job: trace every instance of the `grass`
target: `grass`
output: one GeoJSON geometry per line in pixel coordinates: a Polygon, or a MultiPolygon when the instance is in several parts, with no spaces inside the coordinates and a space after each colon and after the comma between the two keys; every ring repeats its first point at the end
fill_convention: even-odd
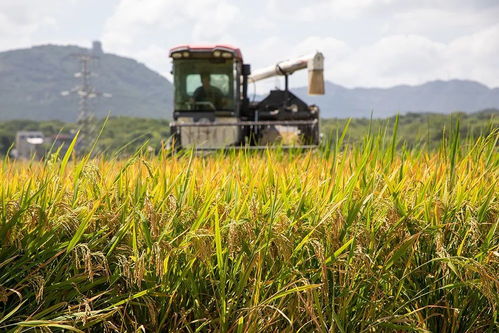
{"type": "Polygon", "coordinates": [[[442,332],[495,332],[498,328],[499,275],[498,204],[498,130],[487,136],[466,140],[454,135],[435,151],[403,147],[395,136],[371,134],[354,146],[343,143],[346,127],[332,146],[314,152],[229,152],[200,157],[188,152],[172,157],[165,150],[155,157],[140,150],[128,160],[96,158],[73,159],[55,155],[44,162],[3,160],[0,170],[0,331],[140,331],[305,332],[368,332],[391,331],[442,332]]]}

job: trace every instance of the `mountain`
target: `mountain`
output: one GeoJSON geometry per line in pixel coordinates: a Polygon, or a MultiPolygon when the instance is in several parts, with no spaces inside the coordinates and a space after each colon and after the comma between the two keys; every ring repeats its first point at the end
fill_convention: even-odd
{"type": "MultiPolygon", "coordinates": [[[[76,54],[88,54],[98,56],[93,62],[92,70],[97,75],[91,78],[93,84],[99,91],[112,94],[111,98],[97,98],[91,103],[97,117],[102,118],[110,112],[112,116],[125,116],[147,118],[171,118],[173,91],[172,85],[168,80],[135,60],[103,52],[99,42],[94,42],[94,47],[90,49],[73,46],[48,45],[4,52],[0,52],[0,120],[16,119],[76,121],[78,112],[79,100],[77,95],[62,96],[60,92],[69,90],[80,84],[81,78],[77,78],[73,75],[81,70],[76,54]]],[[[307,96],[305,87],[293,89],[296,94],[309,103],[320,105],[323,118],[370,117],[372,111],[374,117],[381,118],[409,112],[425,112],[448,113],[455,111],[471,112],[488,108],[499,108],[499,88],[491,89],[477,82],[461,80],[435,81],[416,86],[401,85],[390,88],[346,88],[330,82],[326,82],[326,96],[307,96]]]]}
{"type": "Polygon", "coordinates": [[[98,91],[111,94],[111,98],[104,97],[92,99],[92,108],[100,119],[110,113],[115,116],[120,115],[138,117],[166,118],[171,114],[172,96],[172,85],[168,80],[135,60],[111,54],[103,53],[98,43],[94,49],[87,49],[75,46],[64,46],[46,45],[0,53],[0,120],[19,119],[75,121],[78,115],[79,99],[77,95],[62,96],[60,92],[70,90],[80,84],[82,78],[76,78],[74,74],[81,70],[76,54],[87,54],[99,57],[92,61],[92,71],[96,75],[91,77],[92,84],[98,91]]]}
{"type": "Polygon", "coordinates": [[[326,94],[322,96],[308,96],[306,87],[294,89],[293,92],[308,103],[320,105],[323,118],[370,117],[372,111],[373,117],[380,118],[392,116],[398,113],[417,112],[433,112],[446,114],[457,111],[471,112],[489,108],[499,107],[499,88],[491,89],[479,83],[465,80],[458,80],[442,81],[438,80],[415,86],[402,85],[389,88],[347,88],[326,81],[326,94]]]}

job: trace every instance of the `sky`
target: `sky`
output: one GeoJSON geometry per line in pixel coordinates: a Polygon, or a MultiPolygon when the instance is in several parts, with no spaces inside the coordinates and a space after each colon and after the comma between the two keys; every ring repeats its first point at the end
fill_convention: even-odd
{"type": "MultiPolygon", "coordinates": [[[[499,87],[499,0],[255,0],[249,1],[225,0],[0,0],[0,51],[46,44],[76,45],[90,47],[92,40],[102,40],[104,51],[136,59],[170,79],[171,64],[167,51],[175,45],[190,43],[229,43],[241,48],[245,61],[255,69],[318,50],[325,55],[325,76],[328,81],[348,87],[388,87],[401,84],[417,85],[432,80],[468,79],[480,82],[490,87],[499,87]]],[[[306,86],[305,73],[296,73],[290,80],[291,86],[306,86]]],[[[271,84],[279,86],[281,82],[271,79],[271,84]]]]}

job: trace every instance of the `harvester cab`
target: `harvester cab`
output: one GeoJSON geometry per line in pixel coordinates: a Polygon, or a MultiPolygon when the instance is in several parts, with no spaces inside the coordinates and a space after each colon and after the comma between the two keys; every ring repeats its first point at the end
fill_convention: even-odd
{"type": "Polygon", "coordinates": [[[194,148],[198,150],[216,150],[230,147],[239,148],[264,148],[277,144],[283,148],[292,147],[311,148],[319,145],[319,108],[314,105],[308,105],[288,90],[288,76],[298,70],[307,68],[309,73],[309,94],[324,94],[323,65],[323,55],[318,52],[312,55],[282,62],[270,67],[256,71],[251,75],[250,65],[244,64],[241,51],[237,48],[226,45],[196,46],[183,45],[169,50],[173,62],[174,102],[173,122],[170,124],[173,142],[177,148],[194,148]],[[273,90],[260,102],[250,102],[248,96],[248,84],[274,76],[285,76],[285,90],[273,90]]]}

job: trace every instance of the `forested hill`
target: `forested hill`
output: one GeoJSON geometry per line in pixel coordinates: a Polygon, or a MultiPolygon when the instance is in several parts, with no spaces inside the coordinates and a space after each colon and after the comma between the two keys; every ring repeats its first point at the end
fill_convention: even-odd
{"type": "MultiPolygon", "coordinates": [[[[0,121],[14,119],[75,121],[78,113],[78,99],[77,95],[62,96],[60,92],[68,90],[78,85],[80,80],[73,75],[81,69],[74,53],[89,53],[99,57],[94,63],[93,70],[96,74],[92,81],[99,91],[112,94],[112,98],[98,98],[92,104],[98,118],[102,118],[110,112],[112,116],[122,116],[146,118],[171,118],[173,89],[171,83],[167,79],[138,62],[132,59],[75,46],[64,46],[46,45],[0,53],[0,121]]],[[[292,89],[295,93],[309,103],[320,105],[322,118],[369,118],[373,112],[373,118],[383,118],[410,112],[430,112],[447,114],[456,111],[471,112],[491,108],[499,108],[499,88],[492,89],[477,82],[461,80],[434,81],[418,86],[403,85],[390,88],[346,88],[330,82],[326,82],[326,96],[308,96],[305,88],[292,89]]]]}
{"type": "Polygon", "coordinates": [[[62,46],[46,45],[0,53],[0,120],[18,119],[76,121],[79,101],[77,95],[62,96],[60,92],[70,90],[79,84],[80,80],[73,75],[81,69],[75,54],[87,53],[98,57],[93,63],[92,71],[96,73],[91,79],[94,86],[101,92],[112,94],[111,98],[95,98],[91,105],[99,118],[105,117],[110,111],[112,116],[167,118],[171,112],[172,98],[172,87],[169,81],[144,65],[132,59],[74,46],[62,46]]]}

